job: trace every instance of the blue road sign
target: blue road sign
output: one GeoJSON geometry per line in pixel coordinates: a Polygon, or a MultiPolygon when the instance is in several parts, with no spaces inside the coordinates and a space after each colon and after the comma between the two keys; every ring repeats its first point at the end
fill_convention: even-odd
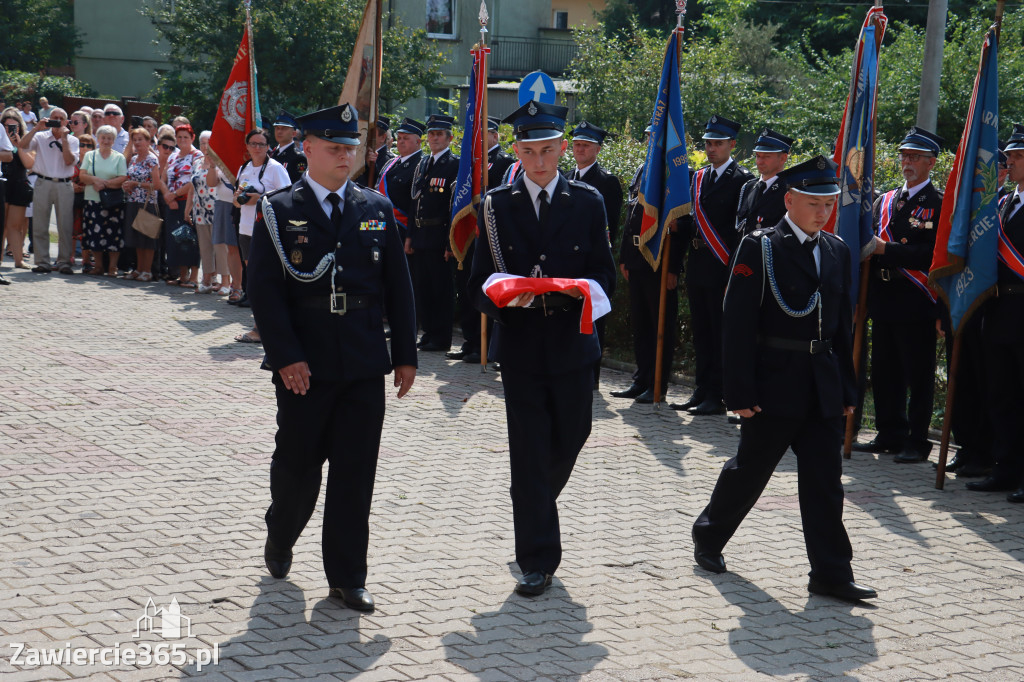
{"type": "Polygon", "coordinates": [[[537,101],[553,105],[556,101],[556,93],[554,83],[550,76],[541,71],[536,71],[529,74],[522,79],[518,92],[518,97],[519,105],[522,106],[531,101],[537,101]]]}

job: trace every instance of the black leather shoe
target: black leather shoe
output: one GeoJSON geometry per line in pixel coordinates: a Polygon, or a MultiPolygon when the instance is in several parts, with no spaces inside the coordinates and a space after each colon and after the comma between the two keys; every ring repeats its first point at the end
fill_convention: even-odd
{"type": "Polygon", "coordinates": [[[465,350],[460,349],[456,351],[450,351],[446,352],[446,358],[454,360],[461,360],[465,357],[467,353],[465,350]]]}
{"type": "Polygon", "coordinates": [[[966,489],[981,492],[1001,492],[1012,491],[1017,487],[1016,484],[995,476],[991,475],[980,481],[974,481],[966,483],[966,489]]]}
{"type": "Polygon", "coordinates": [[[268,537],[265,545],[264,556],[266,565],[272,577],[282,579],[286,577],[290,569],[292,561],[292,554],[291,550],[283,551],[279,550],[268,537]]]}
{"type": "Polygon", "coordinates": [[[818,595],[834,597],[846,601],[857,601],[877,598],[877,593],[874,589],[860,585],[852,581],[842,583],[830,584],[811,579],[808,585],[808,589],[810,593],[818,595]]]}
{"type": "Polygon", "coordinates": [[[347,606],[355,610],[366,612],[374,611],[375,606],[374,601],[372,596],[365,587],[345,588],[336,588],[332,587],[329,591],[329,598],[340,599],[347,606]]]}
{"type": "Polygon", "coordinates": [[[430,341],[428,337],[424,336],[417,342],[417,348],[421,348],[425,345],[426,345],[431,342],[430,341]]]}
{"type": "Polygon", "coordinates": [[[629,387],[623,390],[609,392],[611,396],[619,398],[635,398],[645,392],[645,387],[634,381],[629,387]]]}
{"type": "Polygon", "coordinates": [[[742,425],[742,418],[737,415],[729,415],[727,420],[729,424],[738,425],[742,425]]]}
{"type": "Polygon", "coordinates": [[[907,449],[907,450],[895,456],[894,461],[900,463],[912,463],[923,462],[928,460],[929,455],[923,452],[911,449],[907,449]]]}
{"type": "Polygon", "coordinates": [[[1012,492],[1007,495],[1007,501],[1013,503],[1024,503],[1024,485],[1022,487],[1012,492]]]}
{"type": "Polygon", "coordinates": [[[694,557],[697,564],[704,569],[717,574],[723,573],[727,571],[726,565],[722,554],[709,551],[702,546],[697,539],[695,533],[691,531],[694,547],[694,557]]]}
{"type": "Polygon", "coordinates": [[[668,406],[674,410],[681,411],[685,411],[702,403],[704,400],[699,398],[695,393],[693,396],[683,403],[672,403],[668,406]]]}
{"type": "Polygon", "coordinates": [[[902,446],[880,441],[876,438],[866,443],[854,443],[852,446],[852,451],[857,452],[862,452],[878,454],[898,454],[903,450],[902,446]]]}
{"type": "Polygon", "coordinates": [[[992,471],[992,466],[987,464],[973,463],[967,463],[957,468],[956,473],[957,478],[978,478],[990,475],[992,471]]]}
{"type": "Polygon", "coordinates": [[[634,402],[641,404],[653,404],[654,400],[654,390],[655,389],[651,388],[636,396],[634,402]]]}
{"type": "Polygon", "coordinates": [[[688,412],[693,415],[698,416],[720,415],[726,413],[726,408],[723,402],[719,400],[706,400],[696,406],[689,409],[688,412]]]}
{"type": "MultiPolygon", "coordinates": [[[[956,452],[952,458],[948,460],[945,469],[946,472],[954,473],[965,466],[969,463],[969,457],[962,449],[961,451],[956,452]]],[[[937,462],[932,464],[932,468],[937,470],[938,466],[937,462]]]]}
{"type": "Polygon", "coordinates": [[[521,595],[528,596],[537,596],[543,594],[544,592],[551,583],[552,575],[539,571],[532,571],[524,574],[518,582],[515,588],[515,592],[521,595]]]}
{"type": "Polygon", "coordinates": [[[250,308],[251,306],[248,298],[246,294],[243,295],[236,304],[238,308],[250,308]]]}
{"type": "Polygon", "coordinates": [[[481,356],[479,352],[475,351],[470,351],[465,353],[463,357],[461,358],[463,362],[474,364],[480,364],[481,360],[481,356]]]}
{"type": "Polygon", "coordinates": [[[438,352],[444,350],[441,346],[432,342],[429,342],[419,347],[419,349],[425,352],[438,352]]]}
{"type": "Polygon", "coordinates": [[[490,361],[488,367],[499,374],[502,370],[501,363],[494,361],[490,361]]]}

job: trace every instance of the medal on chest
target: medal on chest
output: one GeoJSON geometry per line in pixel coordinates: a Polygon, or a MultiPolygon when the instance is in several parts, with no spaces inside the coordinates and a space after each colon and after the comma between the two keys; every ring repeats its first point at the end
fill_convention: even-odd
{"type": "Polygon", "coordinates": [[[295,248],[290,253],[290,261],[293,265],[297,266],[301,264],[303,260],[303,254],[301,249],[295,248]]]}

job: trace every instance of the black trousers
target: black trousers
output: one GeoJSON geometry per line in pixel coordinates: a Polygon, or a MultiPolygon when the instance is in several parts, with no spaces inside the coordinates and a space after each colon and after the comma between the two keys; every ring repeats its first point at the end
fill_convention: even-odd
{"type": "Polygon", "coordinates": [[[989,388],[989,421],[992,437],[992,453],[996,462],[992,476],[1024,487],[1024,450],[1021,445],[1018,420],[1024,408],[1024,344],[1018,339],[1010,342],[1006,339],[985,338],[984,349],[987,357],[989,388]]]}
{"type": "Polygon", "coordinates": [[[416,303],[424,338],[446,350],[451,346],[454,317],[454,299],[455,295],[454,280],[449,262],[444,260],[443,248],[434,247],[429,249],[418,249],[415,253],[417,265],[415,272],[416,303]]]}
{"type": "Polygon", "coordinates": [[[800,418],[776,417],[759,414],[752,418],[742,420],[738,453],[724,465],[709,503],[695,523],[693,531],[698,541],[710,550],[721,552],[763,491],[787,448],[791,447],[797,458],[798,495],[805,542],[811,568],[810,576],[830,584],[853,580],[851,565],[852,549],[842,520],[844,492],[841,483],[842,465],[841,451],[844,418],[828,418],[812,415],[800,418]]]}
{"type": "MultiPolygon", "coordinates": [[[[979,310],[967,322],[961,331],[961,343],[951,423],[953,435],[967,461],[983,465],[992,464],[992,430],[989,426],[990,412],[988,406],[988,387],[986,383],[989,370],[982,339],[982,326],[983,312],[979,310]]],[[[952,357],[953,335],[947,327],[945,340],[946,344],[947,371],[952,357]]]]}
{"type": "MultiPolygon", "coordinates": [[[[660,271],[656,272],[640,266],[629,271],[630,277],[628,283],[631,325],[637,369],[634,379],[637,383],[645,388],[653,388],[655,375],[658,319],[661,286],[660,271]]],[[[665,332],[663,340],[663,356],[662,389],[664,394],[672,364],[678,324],[678,289],[666,291],[666,305],[665,332]]]]}
{"type": "Polygon", "coordinates": [[[557,375],[538,375],[504,370],[502,374],[509,436],[511,480],[516,559],[523,573],[539,570],[552,575],[560,564],[562,552],[556,500],[569,479],[578,455],[590,434],[592,422],[592,403],[593,369],[588,367],[557,375]]]}
{"type": "MultiPolygon", "coordinates": [[[[468,291],[468,281],[476,243],[475,239],[469,248],[461,270],[457,270],[457,262],[453,265],[455,269],[454,276],[458,318],[464,340],[461,349],[466,352],[481,352],[481,314],[475,307],[473,303],[473,293],[468,291]]],[[[493,318],[487,317],[488,340],[492,337],[493,325],[493,318]]]]}
{"type": "Polygon", "coordinates": [[[879,442],[928,454],[931,450],[928,435],[932,412],[936,363],[936,332],[934,320],[911,320],[899,322],[878,318],[872,321],[871,377],[879,442]]]}
{"type": "Polygon", "coordinates": [[[724,289],[720,287],[709,287],[688,282],[687,290],[691,317],[692,336],[695,356],[695,376],[696,386],[695,397],[701,401],[708,400],[721,401],[723,396],[722,319],[723,315],[724,289]]]}
{"type": "Polygon", "coordinates": [[[323,463],[329,462],[325,500],[322,546],[325,571],[330,587],[358,587],[366,584],[370,510],[385,407],[385,377],[343,382],[318,381],[314,376],[306,396],[297,395],[286,389],[275,373],[274,381],[278,403],[276,445],[270,472],[271,505],[266,514],[269,537],[278,548],[289,548],[294,545],[314,511],[320,489],[323,463]]]}

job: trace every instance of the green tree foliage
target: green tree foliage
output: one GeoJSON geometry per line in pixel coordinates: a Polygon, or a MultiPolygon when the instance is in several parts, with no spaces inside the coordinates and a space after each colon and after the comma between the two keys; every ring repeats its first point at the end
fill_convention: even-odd
{"type": "MultiPolygon", "coordinates": [[[[279,0],[253,9],[253,35],[261,109],[269,116],[281,108],[302,113],[338,103],[365,4],[362,0],[279,0]]],[[[151,15],[158,31],[170,46],[169,60],[173,68],[162,77],[155,94],[159,101],[184,105],[200,126],[211,124],[244,29],[244,12],[236,0],[176,0],[172,15],[168,8],[154,10],[151,15]]],[[[384,58],[381,95],[386,110],[416,96],[421,87],[432,87],[441,77],[439,66],[446,59],[443,51],[420,30],[411,30],[396,21],[383,37],[384,58]]]]}
{"type": "Polygon", "coordinates": [[[38,71],[47,67],[56,67],[70,65],[75,52],[81,42],[74,27],[73,3],[68,0],[0,0],[0,70],[38,71]]]}
{"type": "Polygon", "coordinates": [[[93,97],[97,94],[88,84],[68,77],[52,76],[41,76],[37,73],[18,71],[0,71],[0,97],[10,105],[17,101],[30,100],[35,107],[39,97],[46,97],[52,106],[63,106],[63,100],[65,96],[93,97]]]}

